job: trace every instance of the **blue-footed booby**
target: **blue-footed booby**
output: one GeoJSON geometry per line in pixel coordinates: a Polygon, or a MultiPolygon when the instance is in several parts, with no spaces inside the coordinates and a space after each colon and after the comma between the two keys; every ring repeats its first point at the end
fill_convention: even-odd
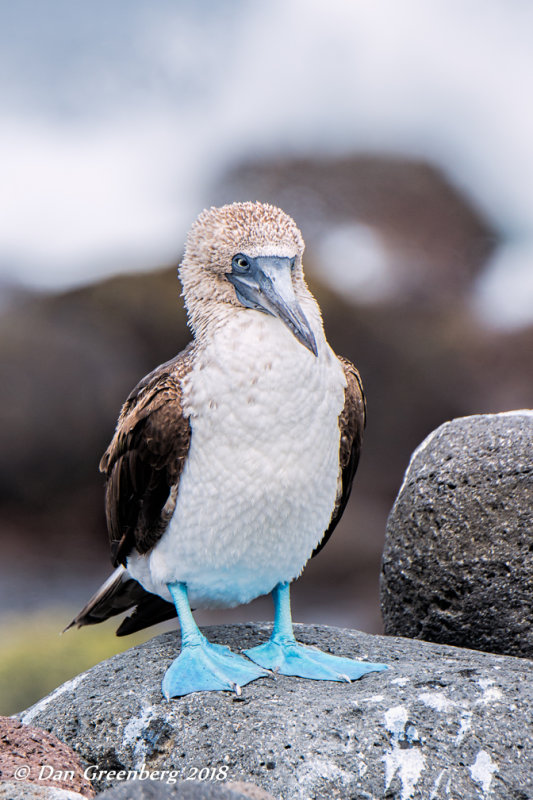
{"type": "Polygon", "coordinates": [[[319,306],[305,283],[302,266],[303,238],[293,219],[276,207],[258,202],[243,202],[205,210],[191,227],[179,273],[193,341],[184,351],[143,378],[128,397],[120,413],[114,436],[99,465],[106,478],[106,514],[115,571],[70,625],[93,624],[130,608],[135,610],[117,629],[121,636],[178,614],[181,631],[181,652],[165,673],[162,689],[167,699],[202,690],[234,689],[273,672],[305,678],[348,681],[387,667],[329,654],[295,641],[288,591],[308,560],[325,545],[345,509],[359,457],[365,421],[365,401],[359,372],[347,359],[335,355],[325,337],[319,306]],[[238,655],[226,647],[210,643],[197,626],[190,608],[233,607],[270,592],[274,596],[275,618],[270,640],[238,655]]]}

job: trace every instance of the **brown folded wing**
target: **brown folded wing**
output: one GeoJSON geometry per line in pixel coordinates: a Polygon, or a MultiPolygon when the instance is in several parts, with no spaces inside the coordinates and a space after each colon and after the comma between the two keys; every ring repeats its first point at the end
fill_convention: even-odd
{"type": "Polygon", "coordinates": [[[159,367],[143,379],[130,394],[121,411],[114,436],[100,463],[100,469],[106,476],[106,515],[113,565],[125,564],[129,554],[134,550],[142,554],[147,553],[159,541],[174,511],[180,477],[188,452],[190,441],[190,428],[188,420],[183,414],[181,380],[190,368],[191,346],[174,359],[159,367]]]}
{"type": "Polygon", "coordinates": [[[362,383],[359,373],[355,367],[349,360],[339,356],[339,360],[344,370],[347,383],[345,391],[345,403],[339,418],[340,440],[339,468],[340,472],[339,490],[329,526],[325,533],[323,538],[312,554],[314,556],[318,554],[328,541],[340,519],[348,502],[355,473],[358,465],[364,430],[366,423],[366,403],[362,383]]]}

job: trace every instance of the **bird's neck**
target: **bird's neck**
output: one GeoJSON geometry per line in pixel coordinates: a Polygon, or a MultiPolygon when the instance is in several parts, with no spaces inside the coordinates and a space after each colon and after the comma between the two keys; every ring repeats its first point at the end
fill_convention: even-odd
{"type": "MultiPolygon", "coordinates": [[[[222,332],[234,326],[236,321],[242,322],[244,328],[254,328],[270,315],[262,311],[238,306],[228,302],[222,302],[217,298],[204,299],[202,304],[196,303],[187,303],[189,328],[193,331],[196,347],[202,349],[207,346],[222,332]]],[[[313,296],[305,286],[298,294],[298,301],[315,337],[317,344],[328,347],[325,337],[322,318],[319,305],[313,296]]],[[[283,322],[276,320],[277,325],[284,326],[283,322]]]]}

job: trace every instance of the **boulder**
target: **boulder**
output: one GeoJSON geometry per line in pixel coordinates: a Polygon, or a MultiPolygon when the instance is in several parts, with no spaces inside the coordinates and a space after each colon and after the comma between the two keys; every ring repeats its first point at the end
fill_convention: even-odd
{"type": "Polygon", "coordinates": [[[175,784],[170,784],[151,781],[142,782],[135,780],[112,787],[97,796],[99,800],[275,800],[271,794],[267,793],[255,785],[243,782],[223,784],[217,783],[204,783],[196,781],[186,782],[181,781],[175,784]]]}
{"type": "MultiPolygon", "coordinates": [[[[388,664],[390,668],[350,684],[276,676],[260,679],[244,687],[240,696],[225,692],[202,692],[165,702],[160,689],[163,674],[179,650],[179,637],[169,632],[105,661],[62,686],[20,716],[22,721],[51,731],[79,753],[96,788],[102,791],[116,784],[118,770],[132,771],[131,779],[150,772],[154,781],[182,780],[194,779],[205,784],[250,781],[283,800],[298,798],[419,798],[477,800],[490,794],[491,800],[515,800],[533,797],[533,746],[531,661],[411,640],[377,636],[329,627],[295,625],[297,639],[326,651],[388,664]]],[[[209,640],[229,645],[234,651],[261,643],[270,635],[271,625],[249,624],[205,628],[209,640]]]]}
{"type": "Polygon", "coordinates": [[[456,419],[439,427],[414,452],[388,522],[382,565],[381,603],[386,633],[511,655],[533,657],[533,627],[531,623],[533,588],[533,411],[517,411],[500,414],[472,416],[456,419]]]}
{"type": "Polygon", "coordinates": [[[0,782],[0,799],[13,795],[13,797],[31,796],[62,797],[80,795],[90,798],[94,796],[94,791],[90,782],[84,775],[84,769],[77,754],[55,736],[39,727],[25,726],[19,720],[7,717],[0,717],[0,782]],[[15,788],[6,788],[8,784],[16,781],[15,788]]]}
{"type": "Polygon", "coordinates": [[[0,800],[85,800],[85,796],[69,790],[61,789],[46,785],[41,786],[35,783],[2,781],[0,784],[0,800]]]}

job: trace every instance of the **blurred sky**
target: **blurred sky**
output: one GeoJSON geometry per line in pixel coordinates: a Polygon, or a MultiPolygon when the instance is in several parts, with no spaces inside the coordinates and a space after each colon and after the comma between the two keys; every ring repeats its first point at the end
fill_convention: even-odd
{"type": "Polygon", "coordinates": [[[0,0],[0,281],[45,288],[72,286],[114,272],[170,263],[180,255],[186,229],[201,208],[210,202],[210,189],[228,165],[253,156],[372,153],[391,153],[426,159],[445,170],[450,180],[465,192],[504,239],[480,280],[475,302],[480,315],[506,328],[533,322],[533,3],[526,0],[273,0],[261,4],[247,0],[55,0],[0,0]]]}

